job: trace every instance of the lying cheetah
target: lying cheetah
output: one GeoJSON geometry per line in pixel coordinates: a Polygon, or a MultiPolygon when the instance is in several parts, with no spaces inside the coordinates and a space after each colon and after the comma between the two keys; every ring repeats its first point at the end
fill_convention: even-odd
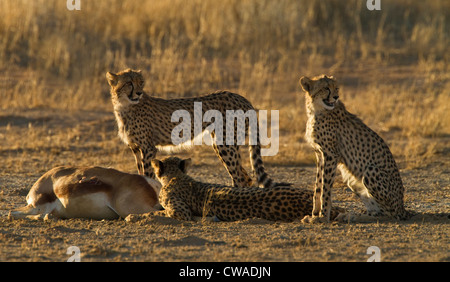
{"type": "MultiPolygon", "coordinates": [[[[133,152],[135,157],[139,174],[143,174],[154,179],[154,173],[150,162],[155,156],[158,150],[170,150],[174,148],[171,135],[176,123],[171,121],[172,114],[178,110],[187,110],[193,117],[194,113],[194,102],[202,102],[202,114],[211,109],[220,111],[225,121],[225,114],[227,110],[241,110],[245,112],[254,109],[250,102],[240,95],[226,91],[221,91],[202,97],[166,100],[149,96],[143,90],[145,81],[140,71],[127,69],[116,74],[109,72],[105,75],[111,88],[111,97],[120,137],[130,148],[133,152]]],[[[226,126],[224,125],[223,142],[217,142],[217,137],[212,133],[213,149],[226,168],[233,181],[233,186],[250,187],[253,182],[242,165],[238,145],[225,145],[226,133],[226,126]]],[[[249,145],[251,165],[256,175],[258,184],[263,187],[271,187],[276,185],[265,171],[261,157],[261,150],[259,137],[257,133],[257,145],[249,145]]],[[[191,126],[191,141],[199,136],[194,136],[194,126],[191,126]]],[[[201,135],[209,123],[203,122],[201,135]]],[[[237,134],[234,134],[235,144],[239,144],[236,141],[237,134]]],[[[248,121],[244,130],[248,131],[248,121]]]]}
{"type": "Polygon", "coordinates": [[[330,220],[331,202],[331,190],[335,177],[336,167],[340,170],[344,180],[353,192],[357,194],[366,206],[368,215],[388,215],[403,220],[409,218],[409,213],[405,210],[403,201],[404,189],[397,165],[387,145],[382,138],[369,128],[358,118],[346,110],[343,103],[338,100],[339,96],[337,84],[333,77],[322,76],[311,79],[302,76],[300,83],[306,94],[307,125],[306,134],[306,139],[315,150],[317,162],[317,172],[314,195],[314,206],[312,212],[312,217],[306,217],[305,221],[320,219],[330,220]]]}
{"type": "MultiPolygon", "coordinates": [[[[156,159],[152,160],[152,165],[155,171],[157,179],[162,183],[159,199],[160,203],[164,208],[167,216],[182,220],[191,220],[197,216],[212,216],[222,221],[233,221],[251,218],[260,218],[268,220],[291,221],[302,218],[310,213],[313,204],[312,200],[313,196],[312,191],[290,187],[281,187],[265,188],[251,187],[239,188],[220,185],[203,183],[196,181],[186,174],[186,168],[190,163],[190,159],[182,160],[176,157],[170,157],[162,161],[156,159]]],[[[330,214],[332,219],[337,218],[341,210],[334,208],[330,214]]]]}

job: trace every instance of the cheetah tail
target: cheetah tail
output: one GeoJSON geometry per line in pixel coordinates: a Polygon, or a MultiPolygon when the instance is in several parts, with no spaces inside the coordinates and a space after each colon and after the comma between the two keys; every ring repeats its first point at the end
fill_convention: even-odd
{"type": "Polygon", "coordinates": [[[249,150],[250,156],[250,160],[254,175],[256,176],[257,182],[259,187],[269,188],[281,186],[290,186],[293,184],[287,183],[275,183],[269,176],[265,171],[262,159],[261,152],[261,146],[259,132],[259,122],[256,128],[251,126],[248,127],[250,139],[249,150]],[[252,135],[256,140],[256,144],[252,144],[252,135]]]}
{"type": "Polygon", "coordinates": [[[281,186],[290,186],[293,184],[289,183],[277,183],[273,181],[265,171],[261,155],[261,148],[258,141],[257,145],[249,145],[250,159],[253,171],[256,176],[257,182],[259,187],[269,188],[281,186]]]}
{"type": "Polygon", "coordinates": [[[261,152],[260,145],[250,145],[249,147],[250,155],[250,159],[254,175],[256,176],[257,182],[259,187],[270,188],[270,187],[274,187],[274,183],[273,181],[268,175],[265,171],[262,160],[261,156],[261,152]]]}

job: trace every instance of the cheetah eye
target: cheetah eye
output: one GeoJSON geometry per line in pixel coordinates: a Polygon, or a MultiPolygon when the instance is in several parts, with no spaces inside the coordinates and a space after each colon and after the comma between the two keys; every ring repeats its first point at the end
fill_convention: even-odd
{"type": "Polygon", "coordinates": [[[128,82],[124,84],[119,88],[119,91],[123,89],[124,87],[128,87],[132,85],[132,83],[130,82],[128,82]]]}

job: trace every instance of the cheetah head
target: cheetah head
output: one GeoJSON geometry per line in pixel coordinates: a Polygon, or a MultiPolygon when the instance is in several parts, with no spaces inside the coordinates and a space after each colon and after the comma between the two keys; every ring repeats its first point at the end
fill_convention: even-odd
{"type": "Polygon", "coordinates": [[[312,104],[315,110],[323,110],[321,109],[329,110],[333,110],[338,102],[339,97],[337,84],[333,77],[334,76],[328,77],[325,75],[314,77],[312,80],[307,77],[301,77],[300,82],[303,89],[309,96],[312,100],[312,104]]]}
{"type": "Polygon", "coordinates": [[[140,70],[136,71],[135,70],[127,69],[116,74],[109,72],[106,73],[106,77],[111,88],[111,97],[115,106],[125,106],[138,103],[143,94],[143,89],[145,82],[140,70]]]}
{"type": "Polygon", "coordinates": [[[191,158],[183,160],[177,157],[169,157],[161,161],[157,159],[153,159],[151,163],[155,171],[156,178],[160,181],[163,186],[167,184],[170,180],[178,175],[186,173],[187,169],[191,162],[191,158]]]}

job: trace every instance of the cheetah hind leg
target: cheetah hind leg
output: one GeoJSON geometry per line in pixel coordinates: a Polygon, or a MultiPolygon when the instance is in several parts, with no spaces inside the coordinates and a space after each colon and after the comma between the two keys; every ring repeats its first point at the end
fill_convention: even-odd
{"type": "Polygon", "coordinates": [[[383,215],[376,201],[369,195],[362,194],[364,195],[359,195],[366,208],[366,212],[361,213],[345,211],[340,211],[336,213],[334,219],[333,218],[333,210],[332,213],[332,218],[335,221],[345,223],[355,222],[362,223],[368,223],[376,221],[384,220],[384,219],[388,220],[390,217],[383,215]]]}
{"type": "Polygon", "coordinates": [[[368,189],[364,186],[362,182],[360,184],[363,188],[358,189],[358,192],[356,192],[361,200],[364,204],[366,208],[368,217],[369,216],[379,216],[383,215],[383,212],[378,203],[375,199],[371,194],[368,189]]]}
{"type": "Polygon", "coordinates": [[[413,214],[404,209],[403,202],[403,190],[402,192],[403,187],[400,179],[392,175],[381,169],[372,166],[367,169],[363,178],[363,182],[379,206],[383,215],[389,216],[398,220],[405,220],[410,218],[413,214]]]}
{"type": "Polygon", "coordinates": [[[228,172],[232,179],[233,185],[235,187],[251,187],[253,183],[252,178],[248,174],[246,170],[242,167],[241,158],[239,151],[237,146],[227,145],[218,145],[215,143],[213,143],[213,148],[216,154],[226,168],[228,172]]]}
{"type": "Polygon", "coordinates": [[[408,216],[406,211],[403,207],[403,198],[402,200],[403,193],[397,193],[396,189],[402,189],[397,185],[402,185],[400,179],[400,183],[391,175],[385,171],[374,166],[371,166],[366,169],[362,182],[367,189],[374,202],[378,205],[381,212],[375,215],[381,215],[390,216],[399,219],[406,219],[408,216]],[[398,207],[400,202],[400,208],[398,207]]]}
{"type": "Polygon", "coordinates": [[[366,173],[362,178],[358,178],[354,176],[351,172],[344,167],[340,166],[340,170],[342,174],[344,181],[346,181],[348,186],[361,200],[365,206],[366,210],[366,214],[356,213],[348,213],[344,215],[340,215],[339,221],[347,221],[352,222],[356,221],[360,222],[373,221],[375,216],[379,216],[383,215],[383,211],[378,202],[371,193],[372,187],[367,188],[363,180],[367,177],[366,173]]]}
{"type": "Polygon", "coordinates": [[[389,189],[390,182],[389,175],[382,170],[378,169],[371,165],[364,173],[362,179],[357,179],[355,176],[347,177],[349,174],[346,175],[342,170],[344,178],[347,178],[347,184],[352,191],[357,194],[366,207],[367,212],[364,214],[352,213],[347,216],[347,221],[370,222],[375,220],[380,221],[378,220],[390,219],[389,214],[392,213],[392,208],[389,202],[389,195],[383,195],[381,191],[389,189]]]}

